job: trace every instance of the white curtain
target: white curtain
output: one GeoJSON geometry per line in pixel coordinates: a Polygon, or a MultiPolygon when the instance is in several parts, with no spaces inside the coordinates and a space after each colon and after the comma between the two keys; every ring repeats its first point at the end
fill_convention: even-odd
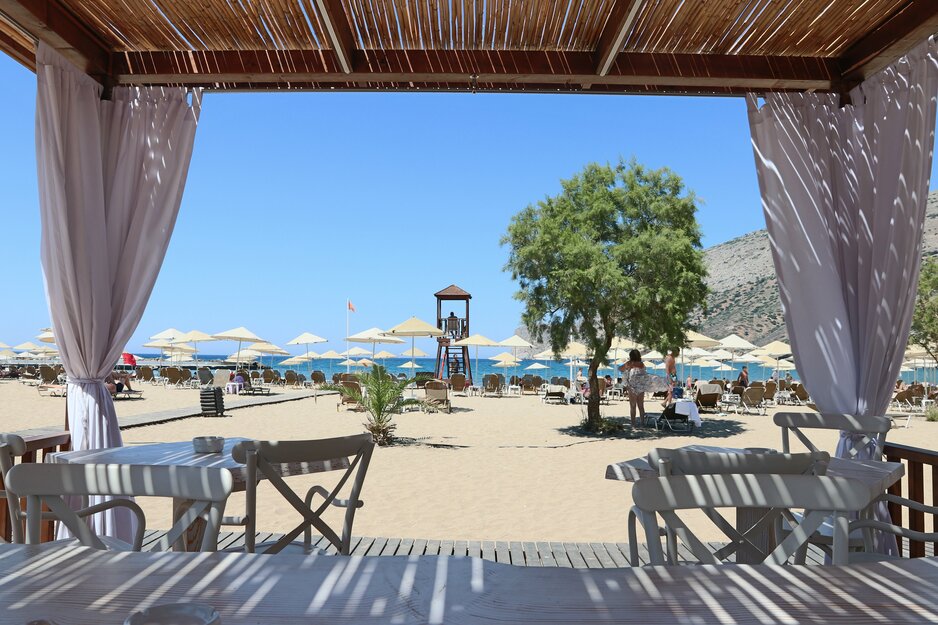
{"type": "Polygon", "coordinates": [[[755,96],[749,96],[749,121],[762,199],[788,333],[801,377],[821,412],[867,415],[885,413],[900,368],[911,321],[920,262],[920,247],[932,159],[938,87],[938,45],[931,39],[850,92],[851,104],[841,107],[837,95],[818,93],[776,93],[767,95],[760,109],[755,96]]]}
{"type": "MultiPolygon", "coordinates": [[[[41,255],[53,328],[68,377],[67,411],[74,450],[120,446],[122,441],[113,404],[104,382],[140,321],[163,260],[179,209],[192,151],[199,110],[199,94],[195,92],[191,106],[183,89],[115,87],[110,101],[101,100],[101,86],[71,65],[56,52],[40,42],[37,52],[37,84],[36,145],[42,230],[41,255]]],[[[111,514],[96,515],[92,528],[99,533],[129,539],[131,529],[111,514]]]]}

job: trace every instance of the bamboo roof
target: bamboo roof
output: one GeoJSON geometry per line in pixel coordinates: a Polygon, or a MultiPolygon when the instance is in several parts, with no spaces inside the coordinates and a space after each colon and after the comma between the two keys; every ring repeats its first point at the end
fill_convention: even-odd
{"type": "Polygon", "coordinates": [[[43,39],[104,84],[174,84],[222,90],[358,90],[736,94],[750,91],[795,90],[844,91],[892,61],[938,29],[938,2],[931,0],[474,0],[198,0],[0,0],[0,48],[27,66],[34,65],[33,41],[43,39]]]}

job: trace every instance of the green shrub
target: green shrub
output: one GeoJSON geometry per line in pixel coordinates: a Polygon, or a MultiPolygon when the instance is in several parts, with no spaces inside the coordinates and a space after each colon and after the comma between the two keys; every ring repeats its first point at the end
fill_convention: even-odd
{"type": "Polygon", "coordinates": [[[938,422],[938,407],[934,406],[929,406],[925,412],[925,417],[927,421],[932,422],[938,422]]]}

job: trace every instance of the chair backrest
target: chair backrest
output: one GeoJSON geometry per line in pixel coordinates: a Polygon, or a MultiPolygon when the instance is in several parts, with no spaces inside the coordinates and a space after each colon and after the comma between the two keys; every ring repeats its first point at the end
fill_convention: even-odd
{"type": "Polygon", "coordinates": [[[752,387],[760,387],[760,388],[764,387],[764,385],[763,381],[752,381],[749,386],[752,387]]]}
{"type": "Polygon", "coordinates": [[[765,564],[785,564],[825,522],[829,513],[833,513],[834,543],[833,564],[847,564],[847,530],[848,514],[864,509],[869,502],[869,488],[859,480],[809,475],[753,474],[733,473],[644,478],[635,482],[632,493],[636,514],[644,525],[650,564],[666,564],[661,544],[658,516],[702,564],[716,564],[732,555],[740,545],[745,544],[761,553],[765,564]],[[731,524],[714,522],[730,539],[730,545],[713,550],[693,533],[678,513],[683,510],[718,509],[724,508],[767,508],[771,511],[757,523],[756,529],[765,529],[778,524],[783,516],[796,527],[771,551],[762,549],[747,538],[753,532],[739,533],[731,524]],[[800,523],[786,511],[802,508],[805,512],[800,523]]]}
{"type": "Polygon", "coordinates": [[[180,378],[179,376],[179,383],[184,383],[189,382],[192,378],[192,374],[190,370],[186,368],[179,369],[180,378]]]}
{"type": "Polygon", "coordinates": [[[435,380],[426,381],[424,388],[427,400],[442,401],[448,400],[448,388],[445,382],[435,380]]]}
{"type": "Polygon", "coordinates": [[[722,388],[719,384],[713,383],[706,383],[698,385],[698,394],[707,395],[711,395],[716,394],[718,397],[722,392],[722,388]]]}
{"type": "Polygon", "coordinates": [[[284,375],[284,379],[287,384],[295,384],[297,381],[297,373],[293,370],[287,370],[284,375]]]}
{"type": "Polygon", "coordinates": [[[738,453],[699,451],[683,449],[653,448],[648,455],[648,462],[662,475],[738,474],[742,473],[763,474],[825,475],[830,459],[830,454],[821,451],[794,454],[788,453],[738,453]]]}
{"type": "Polygon", "coordinates": [[[213,384],[214,378],[212,372],[207,368],[203,367],[198,369],[198,376],[200,384],[204,386],[211,385],[213,384]]]}
{"type": "Polygon", "coordinates": [[[153,379],[153,372],[151,367],[145,365],[138,367],[138,375],[139,379],[143,382],[151,382],[153,379]]]}
{"type": "Polygon", "coordinates": [[[47,365],[41,365],[39,368],[39,373],[40,381],[45,384],[51,384],[57,382],[58,375],[56,371],[51,367],[47,365]]]}
{"type": "Polygon", "coordinates": [[[214,374],[212,385],[216,387],[225,388],[230,380],[230,375],[231,371],[226,369],[217,369],[214,374]]]}
{"type": "MultiPolygon", "coordinates": [[[[227,499],[232,490],[233,480],[231,473],[225,469],[213,469],[201,467],[85,464],[26,463],[13,467],[8,476],[10,490],[27,499],[27,544],[38,544],[43,503],[69,529],[82,545],[105,550],[105,545],[76,512],[67,505],[63,496],[149,496],[191,500],[192,504],[178,519],[158,544],[158,548],[166,549],[185,536],[188,529],[199,517],[207,521],[201,551],[212,551],[216,549],[219,528],[227,499]]],[[[137,516],[137,529],[132,548],[139,552],[146,526],[144,513],[135,502],[124,499],[114,499],[92,507],[97,511],[115,507],[127,507],[137,516]]]]}
{"type": "Polygon", "coordinates": [[[161,377],[171,384],[177,384],[180,380],[181,372],[175,367],[166,367],[161,370],[161,377]]]}
{"type": "Polygon", "coordinates": [[[749,387],[742,392],[741,399],[743,405],[750,406],[759,406],[762,402],[764,398],[764,389],[761,387],[749,387]]]}
{"type": "Polygon", "coordinates": [[[465,390],[466,384],[466,376],[461,373],[454,373],[450,378],[450,383],[454,392],[461,392],[465,390]]]}
{"type": "Polygon", "coordinates": [[[495,392],[499,389],[499,384],[498,377],[493,374],[486,374],[483,379],[483,387],[484,391],[489,392],[495,392]]]}
{"type": "MultiPolygon", "coordinates": [[[[355,512],[360,506],[360,495],[375,444],[372,435],[368,433],[350,436],[315,440],[274,441],[246,441],[237,443],[231,452],[234,460],[247,466],[247,484],[256,484],[258,471],[297,509],[308,508],[287,485],[275,465],[298,463],[325,462],[341,458],[350,459],[348,468],[331,491],[322,490],[324,500],[313,513],[316,520],[305,515],[300,530],[313,526],[334,545],[340,554],[349,555],[352,529],[355,512]],[[354,473],[354,477],[347,502],[341,537],[319,517],[336,499],[338,495],[354,473]]],[[[248,514],[255,513],[249,509],[248,514]]]]}
{"type": "Polygon", "coordinates": [[[745,390],[745,387],[744,387],[740,385],[736,385],[732,387],[732,393],[741,397],[745,390]]]}
{"type": "Polygon", "coordinates": [[[312,378],[312,382],[318,384],[323,384],[327,381],[324,374],[321,370],[317,370],[312,372],[311,376],[312,378]]]}
{"type": "Polygon", "coordinates": [[[790,432],[794,434],[811,452],[819,450],[801,430],[809,429],[841,430],[848,442],[847,451],[850,458],[871,458],[875,460],[881,459],[887,433],[892,428],[892,420],[883,416],[863,416],[823,413],[791,412],[779,412],[773,418],[774,423],[782,429],[782,441],[783,451],[790,452],[790,432]]]}
{"type": "Polygon", "coordinates": [[[263,382],[269,384],[274,380],[273,371],[270,369],[264,369],[262,376],[263,382]]]}
{"type": "Polygon", "coordinates": [[[544,380],[541,376],[535,375],[533,378],[533,384],[536,389],[538,389],[544,384],[544,380]]]}
{"type": "Polygon", "coordinates": [[[771,380],[765,383],[765,397],[774,397],[777,389],[777,383],[771,380]]]}
{"type": "Polygon", "coordinates": [[[19,498],[7,484],[7,478],[10,471],[14,467],[15,458],[21,456],[26,453],[26,445],[23,438],[14,434],[0,434],[0,476],[6,490],[0,490],[0,497],[5,497],[12,530],[12,538],[14,543],[24,543],[23,528],[23,520],[19,498]]]}
{"type": "Polygon", "coordinates": [[[791,390],[795,397],[802,401],[807,401],[810,399],[809,394],[807,390],[802,383],[793,383],[791,389],[791,390]]]}

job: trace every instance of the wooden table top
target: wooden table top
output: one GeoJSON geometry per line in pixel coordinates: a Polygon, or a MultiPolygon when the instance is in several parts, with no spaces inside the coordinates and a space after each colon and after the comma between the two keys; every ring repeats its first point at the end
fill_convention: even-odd
{"type": "MultiPolygon", "coordinates": [[[[869,487],[875,497],[886,491],[888,487],[900,480],[904,474],[905,469],[902,463],[867,460],[852,460],[832,457],[827,472],[827,476],[852,478],[861,481],[869,487]]],[[[657,470],[650,465],[646,456],[608,465],[605,474],[606,479],[633,482],[645,477],[657,477],[657,470]]],[[[749,453],[745,449],[698,445],[690,445],[680,448],[685,450],[711,452],[736,453],[749,453]]]]}
{"type": "MultiPolygon", "coordinates": [[[[194,466],[230,470],[234,479],[234,490],[244,490],[246,466],[235,461],[231,455],[232,448],[239,442],[251,439],[239,438],[226,438],[222,452],[207,454],[196,453],[190,441],[158,443],[91,450],[50,453],[46,457],[46,462],[53,462],[75,464],[113,464],[194,466]]],[[[326,461],[281,464],[279,468],[281,476],[300,475],[335,470],[347,469],[349,465],[348,459],[344,457],[326,461]]]]}
{"type": "Polygon", "coordinates": [[[121,624],[130,613],[155,605],[177,602],[204,602],[218,610],[223,624],[363,623],[450,623],[695,623],[769,624],[774,623],[915,623],[935,621],[938,613],[938,559],[921,559],[845,567],[742,565],[589,569],[515,567],[474,558],[445,556],[355,557],[205,553],[113,553],[81,547],[1,545],[0,556],[0,624],[22,624],[35,619],[47,619],[62,625],[121,624]]]}

